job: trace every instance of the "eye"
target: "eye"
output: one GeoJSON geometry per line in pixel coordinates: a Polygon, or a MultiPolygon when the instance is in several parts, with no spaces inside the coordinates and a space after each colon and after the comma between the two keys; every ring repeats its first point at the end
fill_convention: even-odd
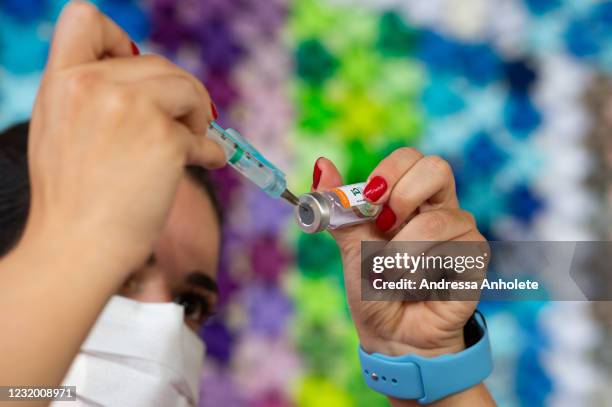
{"type": "Polygon", "coordinates": [[[179,295],[175,298],[174,302],[182,306],[184,310],[185,317],[190,321],[198,323],[202,323],[211,313],[211,305],[208,299],[194,292],[189,291],[179,295]]]}

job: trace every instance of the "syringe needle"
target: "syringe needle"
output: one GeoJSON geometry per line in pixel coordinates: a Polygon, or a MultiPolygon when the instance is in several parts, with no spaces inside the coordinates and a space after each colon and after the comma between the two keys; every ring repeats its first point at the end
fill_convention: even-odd
{"type": "Polygon", "coordinates": [[[286,189],[282,192],[281,197],[283,198],[287,201],[293,205],[298,205],[299,203],[299,199],[292,193],[287,189],[286,189]]]}

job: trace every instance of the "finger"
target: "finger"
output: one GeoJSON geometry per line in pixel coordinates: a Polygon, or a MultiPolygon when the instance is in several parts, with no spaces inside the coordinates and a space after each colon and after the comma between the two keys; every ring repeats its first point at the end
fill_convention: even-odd
{"type": "Polygon", "coordinates": [[[178,145],[184,156],[184,165],[197,165],[209,169],[213,169],[221,167],[226,163],[225,155],[220,145],[202,135],[197,135],[192,133],[189,127],[178,121],[171,121],[170,127],[172,132],[173,139],[178,145]]]}
{"type": "MultiPolygon", "coordinates": [[[[214,117],[210,95],[200,80],[188,72],[161,56],[151,54],[149,55],[144,55],[138,58],[115,58],[97,62],[85,68],[95,72],[99,76],[118,83],[128,83],[145,80],[156,80],[160,77],[178,76],[188,81],[197,92],[206,112],[206,116],[209,120],[197,120],[199,117],[189,117],[191,121],[187,124],[193,128],[196,134],[204,133],[210,119],[214,117]]],[[[172,92],[173,88],[161,89],[163,94],[172,92]]]]}
{"type": "Polygon", "coordinates": [[[455,239],[437,245],[426,254],[431,258],[437,258],[446,259],[439,266],[438,271],[426,270],[426,278],[430,281],[446,281],[470,283],[470,287],[451,288],[440,291],[435,289],[431,292],[433,298],[450,300],[477,301],[480,296],[480,285],[485,278],[490,256],[488,244],[477,230],[473,230],[455,239]],[[450,263],[447,259],[454,259],[450,263]]]}
{"type": "Polygon", "coordinates": [[[440,242],[454,239],[467,233],[476,228],[474,218],[469,212],[459,209],[441,209],[422,213],[416,216],[400,229],[392,240],[395,241],[435,241],[440,242]]]}
{"type": "Polygon", "coordinates": [[[129,86],[123,84],[123,87],[128,89],[128,96],[133,95],[150,101],[166,115],[177,123],[174,129],[184,146],[186,165],[198,165],[208,168],[218,168],[224,165],[226,161],[224,151],[218,143],[205,137],[205,133],[208,123],[212,120],[209,108],[210,102],[202,100],[201,94],[190,80],[183,75],[167,75],[138,82],[129,86]]]}
{"type": "Polygon", "coordinates": [[[186,143],[186,165],[199,165],[209,169],[220,168],[226,164],[226,156],[221,146],[216,142],[207,138],[205,134],[208,124],[212,119],[209,107],[210,100],[203,101],[201,94],[193,85],[193,81],[189,80],[183,76],[169,76],[142,82],[142,86],[151,92],[151,97],[155,98],[159,107],[183,125],[189,131],[184,135],[186,143]]]}
{"type": "Polygon", "coordinates": [[[312,191],[325,191],[343,185],[342,177],[332,161],[324,157],[319,157],[315,163],[313,173],[313,182],[311,188],[312,191]]]}
{"type": "Polygon", "coordinates": [[[128,35],[110,19],[103,14],[89,2],[72,0],[64,9],[61,14],[54,35],[48,65],[49,69],[61,69],[98,60],[108,55],[125,57],[133,55],[131,41],[128,35]]]}
{"type": "Polygon", "coordinates": [[[189,128],[192,134],[197,135],[204,136],[209,123],[212,119],[210,108],[210,101],[207,95],[203,95],[192,79],[182,74],[173,74],[148,79],[129,85],[121,85],[128,89],[128,95],[130,91],[134,91],[134,97],[142,97],[149,100],[172,118],[181,122],[189,128]]]}
{"type": "Polygon", "coordinates": [[[192,78],[196,82],[205,90],[201,82],[191,74],[168,59],[160,55],[152,54],[141,55],[137,58],[126,57],[110,58],[87,65],[89,69],[93,70],[104,78],[118,82],[132,82],[158,76],[171,75],[182,75],[192,78]]]}
{"type": "Polygon", "coordinates": [[[364,195],[369,202],[378,203],[382,203],[387,201],[391,191],[395,185],[409,169],[413,167],[424,155],[414,148],[405,147],[397,149],[380,162],[372,172],[368,178],[366,187],[364,189],[364,195]]]}
{"type": "Polygon", "coordinates": [[[192,135],[188,148],[187,159],[187,165],[198,165],[210,169],[222,168],[227,162],[224,151],[218,143],[203,136],[199,135],[192,135]]]}
{"type": "Polygon", "coordinates": [[[481,256],[485,264],[484,270],[474,273],[470,273],[473,275],[462,275],[464,280],[473,281],[482,281],[486,275],[486,273],[491,257],[491,248],[489,243],[479,231],[476,227],[475,227],[466,233],[450,241],[449,244],[458,244],[466,248],[465,249],[463,255],[470,255],[475,258],[481,256]]]}
{"type": "MultiPolygon", "coordinates": [[[[313,173],[313,182],[311,187],[311,191],[326,191],[343,185],[343,180],[341,174],[331,160],[324,157],[319,157],[315,163],[313,173]]],[[[347,250],[349,246],[353,247],[360,244],[360,240],[362,240],[365,235],[363,231],[369,227],[369,225],[362,224],[349,227],[329,231],[332,236],[336,241],[340,248],[347,250]]],[[[358,276],[346,276],[347,284],[350,285],[354,282],[359,280],[358,276]]]]}
{"type": "Polygon", "coordinates": [[[413,216],[417,208],[422,212],[444,208],[451,209],[458,208],[458,201],[456,196],[454,179],[450,165],[444,160],[436,156],[428,156],[417,161],[394,186],[388,199],[387,204],[377,219],[377,224],[381,230],[386,231],[394,229],[413,216]]]}
{"type": "MultiPolygon", "coordinates": [[[[417,215],[397,233],[391,242],[411,242],[408,246],[411,254],[418,255],[425,252],[429,256],[440,254],[460,256],[472,251],[478,244],[456,243],[448,242],[463,236],[468,236],[476,230],[474,219],[470,213],[459,209],[442,209],[417,215]]],[[[443,276],[442,270],[427,270],[426,271],[426,278],[431,281],[436,281],[443,276]]],[[[422,269],[410,277],[418,280],[425,277],[422,269]]],[[[429,294],[441,294],[434,291],[429,294]]]]}
{"type": "Polygon", "coordinates": [[[212,169],[223,167],[227,162],[224,151],[219,144],[201,135],[192,135],[191,141],[187,155],[187,165],[198,165],[205,168],[212,169]]]}
{"type": "MultiPolygon", "coordinates": [[[[444,267],[447,277],[464,281],[476,281],[483,278],[489,260],[490,252],[489,245],[480,234],[477,230],[473,229],[468,232],[452,240],[437,243],[426,252],[428,256],[450,257],[458,261],[453,262],[452,267],[444,267]],[[466,263],[462,262],[466,257],[476,259],[478,258],[479,262],[470,261],[466,263]],[[448,273],[455,273],[450,275],[448,273]]],[[[441,265],[433,263],[433,267],[438,267],[441,265]]]]}

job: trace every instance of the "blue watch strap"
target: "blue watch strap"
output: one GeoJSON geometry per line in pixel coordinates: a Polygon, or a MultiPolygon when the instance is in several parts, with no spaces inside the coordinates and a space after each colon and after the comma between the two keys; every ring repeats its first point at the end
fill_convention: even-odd
{"type": "Polygon", "coordinates": [[[423,404],[430,403],[455,393],[468,389],[483,381],[491,373],[493,366],[489,338],[484,318],[477,312],[474,317],[483,331],[483,335],[477,343],[461,352],[439,356],[434,358],[426,358],[411,354],[394,357],[377,353],[369,354],[359,347],[359,353],[362,369],[367,385],[374,390],[383,394],[401,399],[414,399],[423,404]]]}

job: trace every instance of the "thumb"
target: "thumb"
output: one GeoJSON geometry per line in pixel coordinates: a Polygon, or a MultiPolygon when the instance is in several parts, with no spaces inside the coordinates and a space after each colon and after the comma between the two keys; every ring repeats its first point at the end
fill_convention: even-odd
{"type": "Polygon", "coordinates": [[[324,157],[319,157],[315,162],[313,173],[313,181],[311,189],[313,191],[323,191],[343,185],[342,177],[332,161],[324,157]]]}

